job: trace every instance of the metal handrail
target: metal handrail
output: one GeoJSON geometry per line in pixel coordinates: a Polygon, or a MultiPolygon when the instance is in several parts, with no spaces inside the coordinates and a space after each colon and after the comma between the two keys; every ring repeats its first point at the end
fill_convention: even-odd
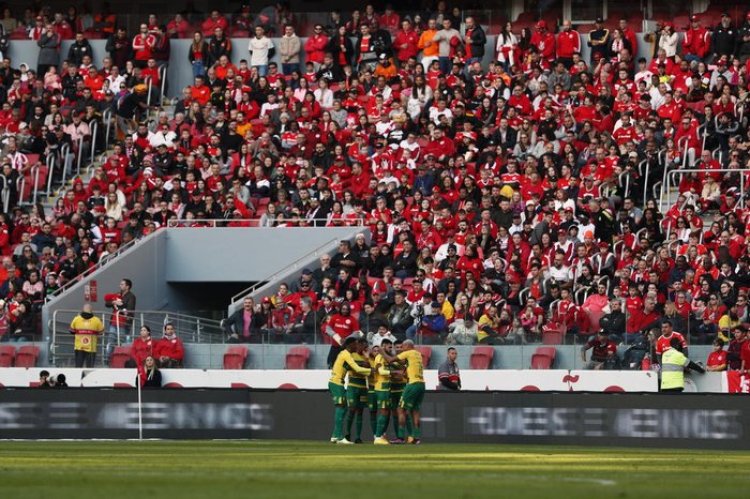
{"type": "Polygon", "coordinates": [[[32,199],[33,199],[32,203],[35,204],[37,203],[38,194],[38,190],[40,170],[40,166],[41,165],[37,164],[31,168],[35,171],[33,176],[34,180],[33,195],[32,199]]]}
{"type": "Polygon", "coordinates": [[[153,85],[152,77],[148,76],[144,79],[144,82],[148,84],[147,105],[149,108],[151,105],[151,96],[153,85]]]}
{"type": "Polygon", "coordinates": [[[300,262],[313,256],[317,256],[322,249],[339,240],[339,238],[333,238],[329,240],[298,258],[289,264],[251,286],[232,296],[229,304],[234,304],[245,297],[255,292],[259,289],[275,279],[280,275],[286,274],[297,266],[300,262]]]}
{"type": "Polygon", "coordinates": [[[95,161],[95,155],[96,145],[98,133],[98,120],[94,120],[93,125],[91,129],[91,140],[90,159],[90,163],[88,164],[93,164],[95,161]]]}
{"type": "Polygon", "coordinates": [[[161,89],[160,90],[159,105],[163,102],[165,96],[165,92],[167,75],[167,65],[165,64],[159,65],[160,85],[161,89]]]}
{"type": "Polygon", "coordinates": [[[109,143],[112,120],[112,109],[106,109],[102,114],[102,121],[106,124],[105,137],[105,148],[109,143]]]}
{"type": "Polygon", "coordinates": [[[6,176],[0,173],[0,179],[2,179],[2,194],[3,212],[8,214],[10,195],[10,191],[8,188],[8,180],[6,176]]]}
{"type": "Polygon", "coordinates": [[[46,164],[48,169],[46,194],[49,199],[51,193],[53,174],[56,164],[57,160],[55,154],[48,154],[46,158],[46,164]]]}
{"type": "Polygon", "coordinates": [[[26,182],[26,178],[25,175],[21,175],[16,178],[16,188],[18,195],[18,202],[17,200],[18,205],[22,205],[24,201],[24,194],[26,182]]]}
{"type": "Polygon", "coordinates": [[[77,176],[80,176],[81,164],[83,156],[83,149],[84,137],[82,136],[79,140],[78,144],[77,153],[76,151],[77,157],[76,159],[77,163],[77,176]]]}
{"type": "MultiPolygon", "coordinates": [[[[122,331],[117,320],[114,324],[114,334],[115,346],[119,346],[132,340],[131,335],[136,336],[135,327],[141,327],[147,325],[154,331],[153,338],[160,339],[156,332],[167,323],[174,324],[180,339],[187,343],[209,343],[224,344],[226,340],[222,321],[164,310],[137,310],[132,315],[130,327],[127,331],[122,331]]],[[[70,320],[81,312],[80,310],[66,309],[58,309],[53,311],[52,316],[48,323],[50,333],[49,342],[50,364],[59,366],[55,357],[67,356],[68,360],[72,360],[73,348],[73,338],[68,333],[70,320]],[[58,325],[61,334],[58,338],[58,325]]],[[[107,310],[94,310],[95,316],[99,317],[106,326],[110,326],[112,318],[118,316],[121,311],[107,310]]],[[[106,338],[101,344],[101,359],[103,363],[107,363],[106,352],[106,338]]]]}

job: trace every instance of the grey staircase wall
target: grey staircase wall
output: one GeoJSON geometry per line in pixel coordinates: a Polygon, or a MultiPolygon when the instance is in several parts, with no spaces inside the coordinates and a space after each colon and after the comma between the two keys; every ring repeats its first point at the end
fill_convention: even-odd
{"type": "MultiPolygon", "coordinates": [[[[84,290],[86,285],[96,280],[98,293],[94,305],[95,309],[104,308],[104,294],[117,292],[119,283],[123,277],[133,280],[133,290],[137,298],[137,308],[141,310],[166,310],[190,313],[189,304],[195,302],[187,299],[173,284],[186,283],[251,283],[262,281],[300,258],[299,264],[304,266],[316,264],[318,258],[309,252],[326,244],[334,251],[339,240],[352,240],[363,228],[336,228],[202,228],[198,229],[178,228],[163,229],[137,242],[135,246],[77,283],[64,293],[48,302],[43,309],[43,323],[47,337],[49,320],[57,309],[78,310],[84,302],[84,290]]],[[[294,273],[294,268],[289,268],[289,274],[294,273]]],[[[280,277],[285,278],[288,274],[282,273],[280,277]]]]}

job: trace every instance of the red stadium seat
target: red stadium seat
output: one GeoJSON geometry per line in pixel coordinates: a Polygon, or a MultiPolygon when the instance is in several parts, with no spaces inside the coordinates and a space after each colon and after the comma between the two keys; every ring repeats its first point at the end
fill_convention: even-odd
{"type": "Polygon", "coordinates": [[[295,390],[299,389],[297,386],[291,383],[283,383],[277,388],[280,390],[295,390]]]}
{"type": "Polygon", "coordinates": [[[175,382],[171,382],[164,385],[163,384],[163,388],[183,388],[183,386],[179,383],[175,382]]]}
{"type": "Polygon", "coordinates": [[[16,367],[26,367],[28,368],[35,367],[39,356],[40,351],[39,347],[33,346],[21,346],[16,353],[15,364],[16,367]]]}
{"type": "Polygon", "coordinates": [[[556,349],[553,347],[538,347],[531,358],[531,369],[551,369],[553,365],[556,355],[556,349]]]}
{"type": "Polygon", "coordinates": [[[476,346],[473,351],[470,357],[470,365],[471,369],[486,370],[491,367],[495,352],[494,348],[490,346],[476,346]]]}
{"type": "Polygon", "coordinates": [[[250,386],[244,383],[236,382],[232,382],[230,386],[233,389],[248,389],[251,387],[250,386]]]}
{"type": "Polygon", "coordinates": [[[6,345],[4,346],[0,346],[0,367],[12,367],[15,356],[15,348],[12,346],[6,345]]]}
{"type": "Polygon", "coordinates": [[[301,345],[300,347],[294,347],[289,350],[286,355],[286,369],[307,369],[308,362],[311,354],[310,349],[301,345]]]}
{"type": "Polygon", "coordinates": [[[223,357],[223,369],[243,369],[246,360],[248,356],[248,348],[244,346],[230,346],[223,357]]]}
{"type": "Polygon", "coordinates": [[[558,345],[563,343],[565,332],[558,324],[554,326],[544,326],[542,332],[542,343],[545,345],[558,345]]]}
{"type": "Polygon", "coordinates": [[[432,348],[428,346],[415,346],[415,349],[420,352],[421,356],[422,356],[423,366],[426,369],[429,365],[432,354],[432,348]]]}
{"type": "Polygon", "coordinates": [[[110,359],[110,368],[125,368],[125,365],[131,357],[131,348],[128,344],[127,346],[117,346],[114,350],[110,359]]]}
{"type": "Polygon", "coordinates": [[[129,383],[119,382],[115,382],[113,385],[114,388],[119,389],[131,389],[135,387],[129,383]]]}

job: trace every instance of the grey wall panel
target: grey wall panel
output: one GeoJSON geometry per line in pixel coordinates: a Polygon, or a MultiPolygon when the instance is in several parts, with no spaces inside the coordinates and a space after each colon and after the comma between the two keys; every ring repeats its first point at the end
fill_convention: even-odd
{"type": "Polygon", "coordinates": [[[168,233],[166,257],[166,280],[172,282],[252,282],[264,280],[273,273],[299,259],[327,242],[342,239],[351,239],[362,230],[355,228],[292,228],[284,229],[272,228],[268,229],[260,228],[245,229],[237,228],[217,228],[212,230],[198,229],[170,229],[168,233]]]}

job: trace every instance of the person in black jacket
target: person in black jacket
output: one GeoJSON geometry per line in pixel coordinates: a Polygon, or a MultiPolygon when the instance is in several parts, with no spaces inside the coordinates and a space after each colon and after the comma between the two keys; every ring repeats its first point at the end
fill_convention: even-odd
{"type": "Polygon", "coordinates": [[[626,318],[621,309],[621,304],[620,300],[615,298],[610,301],[610,312],[602,316],[599,321],[599,325],[601,329],[608,337],[614,341],[621,341],[622,338],[625,332],[626,318]]]}
{"type": "Polygon", "coordinates": [[[132,45],[131,40],[128,36],[126,30],[123,28],[118,28],[116,32],[109,37],[106,43],[105,49],[109,54],[113,62],[113,65],[117,66],[121,71],[124,70],[126,63],[131,57],[132,45]]]}
{"type": "Polygon", "coordinates": [[[315,338],[315,334],[320,332],[321,318],[312,307],[312,300],[308,297],[302,297],[300,300],[300,311],[297,315],[291,328],[285,336],[285,343],[290,344],[309,343],[313,343],[315,338]]]}
{"type": "Polygon", "coordinates": [[[144,361],[143,370],[140,374],[140,382],[142,388],[162,388],[162,376],[160,370],[158,369],[156,360],[152,356],[148,356],[144,361]]]}
{"type": "Polygon", "coordinates": [[[732,24],[732,20],[728,13],[722,13],[721,20],[711,36],[711,52],[713,60],[717,60],[722,56],[729,58],[734,55],[737,47],[738,35],[738,30],[732,24]]]}
{"type": "Polygon", "coordinates": [[[69,48],[68,53],[68,59],[75,64],[76,67],[81,66],[84,56],[89,55],[93,60],[93,50],[88,40],[84,36],[81,32],[75,34],[75,39],[73,43],[69,48]]]}
{"type": "Polygon", "coordinates": [[[484,57],[485,51],[485,47],[487,40],[486,35],[482,27],[476,23],[473,17],[466,17],[465,22],[465,37],[464,41],[467,52],[467,67],[476,62],[481,62],[484,57]]]}
{"type": "Polygon", "coordinates": [[[206,68],[213,66],[223,54],[224,55],[231,59],[231,55],[232,47],[231,42],[225,35],[221,28],[216,28],[214,31],[214,36],[211,37],[208,44],[208,57],[206,61],[206,68]]]}
{"type": "Polygon", "coordinates": [[[252,297],[248,296],[243,299],[243,307],[232,314],[229,318],[224,321],[224,327],[225,331],[229,337],[229,342],[233,343],[259,341],[261,337],[260,334],[260,329],[263,325],[263,318],[256,308],[252,297]]]}

